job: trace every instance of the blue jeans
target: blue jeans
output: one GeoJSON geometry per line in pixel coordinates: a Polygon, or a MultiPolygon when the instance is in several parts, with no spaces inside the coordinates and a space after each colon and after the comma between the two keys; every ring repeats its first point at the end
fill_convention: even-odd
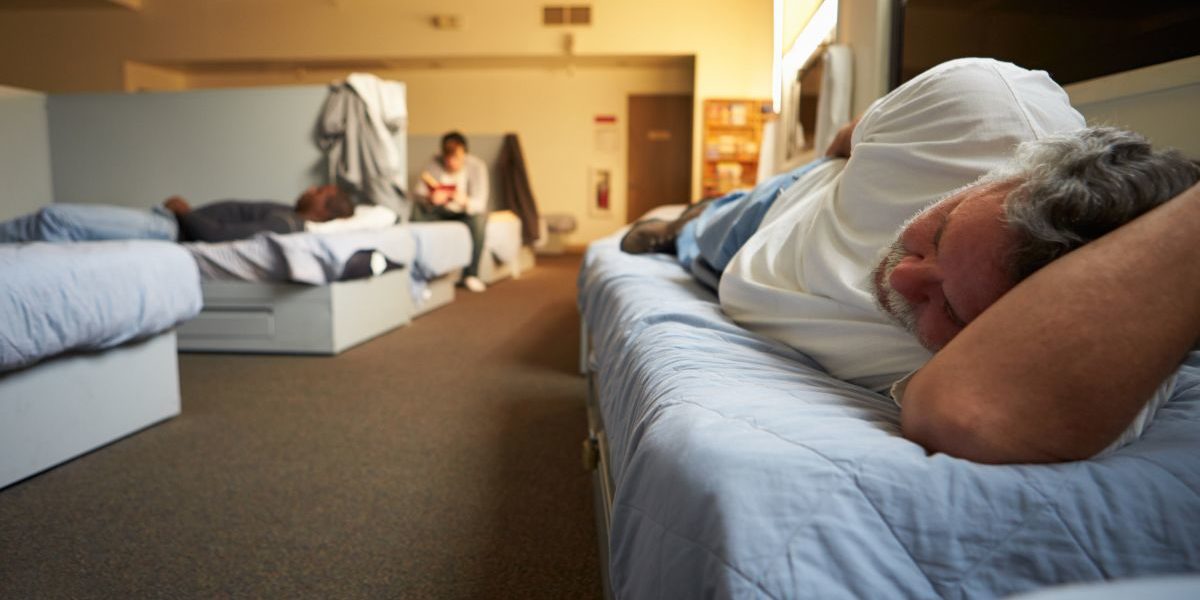
{"type": "Polygon", "coordinates": [[[45,207],[34,213],[0,224],[0,243],[43,241],[58,242],[133,239],[152,239],[175,240],[178,236],[178,225],[173,216],[144,210],[102,205],[56,203],[45,207]]]}
{"type": "Polygon", "coordinates": [[[750,190],[738,190],[712,201],[699,216],[684,225],[676,241],[676,253],[679,263],[704,283],[714,288],[719,277],[735,254],[757,230],[767,212],[783,190],[788,187],[800,177],[829,159],[821,158],[760,183],[750,190]]]}

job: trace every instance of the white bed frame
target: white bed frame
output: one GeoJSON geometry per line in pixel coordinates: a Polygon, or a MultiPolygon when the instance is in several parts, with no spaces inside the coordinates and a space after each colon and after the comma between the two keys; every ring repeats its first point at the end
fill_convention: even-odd
{"type": "Polygon", "coordinates": [[[511,210],[497,210],[489,213],[487,219],[484,250],[481,255],[478,276],[485,283],[490,285],[506,278],[518,279],[524,271],[532,270],[536,261],[532,248],[521,243],[521,222],[511,210]],[[497,259],[497,253],[501,256],[517,256],[517,260],[504,263],[497,259]]]}
{"type": "Polygon", "coordinates": [[[148,339],[127,344],[98,353],[67,354],[24,369],[0,375],[0,489],[179,414],[181,408],[175,332],[169,331],[148,339]]]}
{"type": "Polygon", "coordinates": [[[443,275],[427,283],[428,294],[414,309],[412,317],[416,318],[424,315],[436,309],[449,304],[455,299],[457,283],[461,278],[462,270],[458,269],[443,275]]]}
{"type": "Polygon", "coordinates": [[[198,316],[179,327],[179,348],[183,351],[258,353],[311,354],[333,355],[410,322],[414,312],[409,269],[405,268],[391,271],[380,276],[319,286],[284,283],[273,283],[209,281],[202,284],[204,308],[198,316]]]}
{"type": "Polygon", "coordinates": [[[587,393],[585,401],[588,430],[588,434],[583,443],[583,467],[592,472],[594,517],[596,523],[602,585],[602,597],[606,600],[611,600],[614,596],[611,588],[609,559],[611,528],[611,518],[615,488],[611,472],[610,455],[606,433],[598,398],[598,385],[595,372],[590,369],[591,341],[581,315],[580,334],[580,373],[587,378],[587,393]]]}
{"type": "Polygon", "coordinates": [[[489,285],[510,277],[517,279],[524,272],[534,268],[536,261],[533,250],[528,246],[522,246],[519,252],[519,257],[515,265],[498,261],[489,249],[485,247],[484,251],[480,258],[479,277],[483,282],[489,285]]]}

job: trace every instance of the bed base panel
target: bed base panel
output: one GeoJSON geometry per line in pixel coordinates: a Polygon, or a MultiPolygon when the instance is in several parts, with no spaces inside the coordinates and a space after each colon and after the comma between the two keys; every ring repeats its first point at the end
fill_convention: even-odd
{"type": "Polygon", "coordinates": [[[592,470],[593,492],[593,502],[597,531],[598,547],[604,598],[611,600],[613,596],[610,577],[609,556],[611,529],[611,518],[615,487],[611,472],[610,453],[598,397],[598,385],[595,371],[589,368],[590,342],[586,326],[581,320],[581,330],[580,365],[582,374],[587,377],[586,409],[588,430],[588,437],[584,443],[584,467],[592,470]]]}
{"type": "Polygon", "coordinates": [[[204,308],[200,315],[179,327],[179,346],[181,351],[333,355],[410,322],[413,312],[410,277],[408,269],[399,269],[374,278],[340,282],[324,286],[308,286],[300,284],[211,281],[203,283],[204,308]]]}
{"type": "Polygon", "coordinates": [[[8,486],[179,414],[181,407],[175,332],[169,331],[150,338],[96,353],[67,354],[20,370],[0,375],[0,488],[8,486]]]}
{"type": "Polygon", "coordinates": [[[426,283],[428,295],[414,310],[413,319],[422,316],[436,309],[449,304],[455,299],[457,282],[461,277],[461,270],[457,270],[449,274],[443,275],[426,283]]]}
{"type": "Polygon", "coordinates": [[[479,278],[486,284],[491,285],[504,279],[509,278],[518,279],[523,272],[530,270],[535,266],[536,260],[533,250],[528,246],[521,246],[516,265],[501,262],[489,251],[485,250],[481,256],[479,268],[479,278]]]}

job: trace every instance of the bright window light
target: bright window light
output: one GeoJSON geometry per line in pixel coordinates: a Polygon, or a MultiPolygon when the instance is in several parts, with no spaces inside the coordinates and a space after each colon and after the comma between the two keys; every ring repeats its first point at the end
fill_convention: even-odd
{"type": "Polygon", "coordinates": [[[774,0],[773,9],[774,24],[773,31],[773,44],[772,85],[772,103],[774,113],[780,113],[782,106],[782,74],[781,70],[782,42],[782,34],[784,15],[783,0],[774,0]]]}

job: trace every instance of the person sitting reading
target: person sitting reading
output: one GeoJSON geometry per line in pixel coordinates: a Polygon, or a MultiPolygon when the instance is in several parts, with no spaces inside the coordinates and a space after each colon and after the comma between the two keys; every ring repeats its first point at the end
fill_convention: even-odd
{"type": "Polygon", "coordinates": [[[1109,128],[1086,128],[1062,91],[1044,74],[993,61],[966,58],[936,67],[876,102],[834,142],[829,159],[810,166],[772,194],[762,190],[686,212],[680,220],[635,225],[620,243],[628,253],[668,250],[714,268],[722,309],[743,326],[781,340],[813,357],[836,377],[891,395],[901,407],[902,433],[929,450],[987,463],[1044,462],[1082,459],[1110,451],[1138,437],[1171,392],[1174,370],[1200,336],[1200,262],[1193,232],[1200,224],[1200,167],[1176,152],[1155,150],[1141,135],[1109,128]]]}
{"type": "Polygon", "coordinates": [[[59,242],[134,239],[155,239],[216,242],[247,238],[261,232],[289,233],[311,229],[310,225],[348,217],[355,214],[355,208],[349,196],[334,185],[310,187],[301,194],[294,206],[270,202],[221,201],[193,209],[186,200],[178,196],[169,197],[161,207],[148,211],[116,206],[84,204],[56,203],[45,207],[36,212],[0,224],[0,244],[38,241],[59,242]]]}
{"type": "Polygon", "coordinates": [[[431,160],[422,172],[415,187],[416,201],[413,208],[412,221],[456,220],[465,223],[470,230],[472,241],[471,263],[464,269],[461,284],[472,292],[483,292],[487,287],[478,277],[479,266],[483,250],[488,203],[489,187],[487,165],[480,159],[467,153],[468,147],[466,137],[454,130],[441,137],[440,153],[431,160]]]}

